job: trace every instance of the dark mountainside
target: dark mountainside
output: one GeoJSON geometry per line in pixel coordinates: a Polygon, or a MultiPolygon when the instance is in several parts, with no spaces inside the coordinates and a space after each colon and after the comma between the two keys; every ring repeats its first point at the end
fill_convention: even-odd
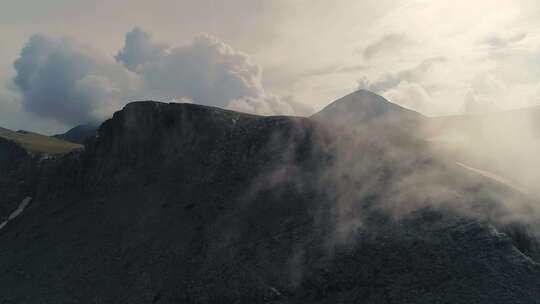
{"type": "MultiPolygon", "coordinates": [[[[441,303],[540,303],[540,269],[537,242],[528,225],[535,222],[528,198],[504,186],[432,157],[421,141],[411,138],[390,136],[367,123],[365,128],[350,130],[335,129],[311,119],[292,117],[262,117],[196,105],[136,102],[128,105],[99,127],[98,136],[89,139],[84,150],[38,162],[35,179],[27,191],[34,199],[25,212],[0,231],[0,296],[5,303],[441,303]]],[[[30,161],[5,142],[9,157],[21,157],[15,168],[30,161]]],[[[0,163],[6,169],[12,161],[0,163]]]]}
{"type": "Polygon", "coordinates": [[[75,127],[62,134],[57,134],[52,137],[70,142],[80,144],[84,144],[87,139],[96,135],[97,130],[100,126],[96,124],[84,124],[75,127]]]}

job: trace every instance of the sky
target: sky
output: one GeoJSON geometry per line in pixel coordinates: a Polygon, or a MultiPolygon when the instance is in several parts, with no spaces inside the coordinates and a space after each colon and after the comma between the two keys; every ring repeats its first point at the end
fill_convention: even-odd
{"type": "Polygon", "coordinates": [[[335,100],[358,89],[367,89],[382,95],[391,101],[429,116],[491,112],[540,105],[540,2],[528,0],[471,1],[391,0],[309,0],[147,1],[63,0],[29,1],[0,0],[0,126],[15,129],[23,129],[51,134],[82,123],[104,120],[129,101],[145,99],[191,102],[265,115],[277,114],[309,115],[335,100]]]}

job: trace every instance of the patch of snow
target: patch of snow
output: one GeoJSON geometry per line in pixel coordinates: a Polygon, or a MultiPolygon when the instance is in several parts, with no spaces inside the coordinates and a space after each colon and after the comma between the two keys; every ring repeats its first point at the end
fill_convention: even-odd
{"type": "Polygon", "coordinates": [[[0,230],[2,230],[9,222],[10,221],[14,219],[21,214],[24,210],[29,204],[32,199],[31,197],[27,197],[25,198],[24,198],[17,208],[17,209],[12,212],[9,216],[7,220],[1,223],[0,224],[0,230]]]}
{"type": "Polygon", "coordinates": [[[12,220],[21,214],[28,205],[30,202],[32,198],[30,197],[26,197],[19,205],[16,210],[11,213],[8,218],[8,222],[10,220],[12,220]]]}

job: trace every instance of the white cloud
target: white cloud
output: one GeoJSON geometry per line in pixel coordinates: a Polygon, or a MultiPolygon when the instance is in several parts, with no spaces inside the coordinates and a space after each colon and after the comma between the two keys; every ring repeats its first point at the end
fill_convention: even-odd
{"type": "Polygon", "coordinates": [[[127,67],[136,71],[144,81],[144,88],[145,94],[150,94],[152,98],[169,99],[179,96],[188,97],[196,103],[234,109],[259,114],[293,114],[294,110],[286,100],[266,92],[262,84],[262,68],[253,62],[246,54],[236,51],[232,47],[212,36],[206,35],[197,36],[189,45],[178,47],[171,47],[155,44],[151,39],[150,35],[137,28],[126,35],[126,44],[117,57],[119,61],[124,63],[127,67]],[[138,43],[131,43],[134,39],[138,43]]]}
{"type": "Polygon", "coordinates": [[[21,93],[23,106],[26,111],[48,119],[71,125],[100,120],[104,118],[104,109],[115,109],[122,105],[132,92],[134,78],[128,70],[98,54],[93,52],[87,47],[79,44],[75,41],[67,38],[55,39],[41,35],[33,35],[21,52],[20,56],[15,62],[14,66],[17,73],[14,79],[14,83],[21,93]]]}
{"type": "Polygon", "coordinates": [[[206,35],[196,37],[190,44],[180,47],[172,47],[152,41],[150,34],[136,28],[126,35],[125,46],[117,53],[116,62],[69,38],[56,39],[41,35],[35,35],[27,42],[15,64],[16,75],[13,81],[21,94],[24,109],[38,116],[68,125],[74,125],[103,119],[126,103],[135,99],[180,100],[190,100],[196,103],[227,108],[227,107],[259,114],[291,114],[295,112],[289,99],[284,99],[266,92],[262,85],[262,68],[251,61],[249,57],[214,37],[206,35]]]}
{"type": "MultiPolygon", "coordinates": [[[[230,101],[242,98],[256,98],[265,94],[261,82],[261,67],[251,62],[248,56],[233,49],[228,45],[213,37],[205,35],[197,37],[188,45],[182,47],[170,48],[160,56],[146,62],[139,63],[138,73],[144,80],[147,91],[162,98],[170,98],[176,96],[190,96],[194,102],[214,106],[226,107],[230,101]]],[[[151,40],[146,44],[152,44],[151,40]]]]}
{"type": "Polygon", "coordinates": [[[150,33],[146,32],[136,26],[134,29],[126,34],[124,46],[117,54],[115,57],[117,61],[123,63],[130,71],[136,71],[139,66],[147,62],[156,60],[165,55],[166,45],[153,42],[150,33]]]}

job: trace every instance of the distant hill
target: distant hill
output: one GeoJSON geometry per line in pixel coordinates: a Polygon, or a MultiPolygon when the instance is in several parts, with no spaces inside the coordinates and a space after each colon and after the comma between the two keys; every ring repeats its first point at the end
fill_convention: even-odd
{"type": "Polygon", "coordinates": [[[382,128],[391,127],[395,127],[411,133],[426,117],[417,112],[402,107],[387,100],[381,96],[366,90],[359,90],[333,102],[311,117],[312,119],[329,123],[343,127],[358,128],[368,128],[377,127],[382,128]]]}
{"type": "Polygon", "coordinates": [[[83,144],[87,139],[96,135],[99,124],[84,124],[75,127],[62,134],[53,135],[53,137],[59,139],[70,142],[79,144],[83,144]]]}
{"type": "Polygon", "coordinates": [[[64,141],[59,139],[36,133],[24,131],[14,131],[0,127],[0,137],[12,141],[16,143],[25,149],[30,153],[44,153],[53,155],[64,154],[73,150],[82,148],[81,145],[64,141]]]}

